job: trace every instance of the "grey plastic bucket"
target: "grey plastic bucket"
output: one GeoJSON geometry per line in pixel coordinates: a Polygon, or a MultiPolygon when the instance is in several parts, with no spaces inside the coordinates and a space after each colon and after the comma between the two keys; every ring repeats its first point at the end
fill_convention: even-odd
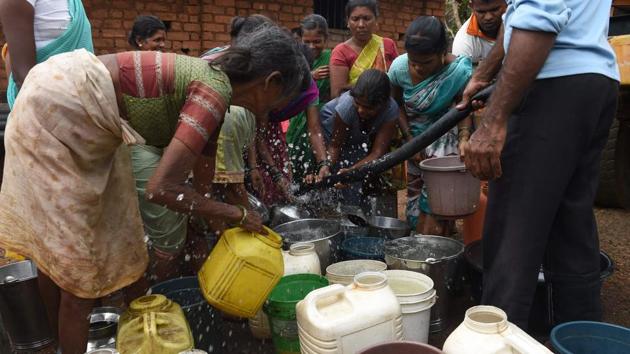
{"type": "Polygon", "coordinates": [[[420,163],[423,179],[427,187],[429,206],[433,214],[440,216],[452,218],[457,218],[474,213],[478,207],[480,194],[480,180],[472,176],[458,156],[447,156],[424,160],[420,163]]]}

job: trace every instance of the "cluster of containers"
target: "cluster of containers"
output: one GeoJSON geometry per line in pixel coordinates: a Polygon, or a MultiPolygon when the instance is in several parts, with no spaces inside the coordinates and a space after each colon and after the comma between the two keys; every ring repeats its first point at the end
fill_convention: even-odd
{"type": "MultiPolygon", "coordinates": [[[[348,354],[395,353],[399,354],[546,353],[551,352],[509,321],[501,309],[488,306],[471,307],[466,313],[464,320],[447,339],[442,350],[427,345],[429,333],[445,329],[450,296],[460,285],[459,263],[464,257],[464,244],[453,239],[436,236],[408,236],[411,230],[395,218],[371,217],[367,231],[350,225],[342,233],[340,221],[310,219],[288,222],[260,235],[238,228],[227,230],[218,241],[197,277],[176,279],[154,286],[151,295],[136,299],[123,314],[108,314],[117,318],[116,348],[99,348],[91,354],[121,353],[146,354],[166,354],[205,353],[194,348],[219,348],[220,343],[210,333],[224,315],[248,319],[251,334],[258,339],[271,339],[278,354],[348,354]],[[361,237],[367,234],[379,237],[361,237]]],[[[448,217],[457,217],[475,210],[479,194],[479,184],[459,168],[427,159],[425,171],[437,173],[451,173],[451,178],[439,177],[429,187],[432,191],[431,207],[448,217]]],[[[552,333],[553,346],[562,354],[589,347],[584,338],[597,342],[598,349],[605,345],[604,353],[630,353],[629,329],[593,323],[559,325],[552,333]]],[[[29,263],[22,263],[9,275],[0,273],[0,307],[3,315],[10,313],[7,299],[19,300],[15,288],[35,282],[35,268],[29,263]]],[[[104,319],[108,328],[106,312],[96,316],[104,319]]],[[[467,257],[474,253],[469,246],[467,257]]],[[[45,325],[46,321],[31,321],[45,325]]]]}
{"type": "MultiPolygon", "coordinates": [[[[430,313],[437,300],[436,290],[432,279],[423,273],[406,270],[387,270],[387,264],[376,260],[352,260],[332,264],[326,267],[325,277],[321,275],[321,262],[313,243],[295,243],[286,251],[282,251],[279,242],[271,243],[266,241],[277,239],[275,234],[249,236],[242,230],[234,230],[225,234],[219,243],[225,242],[225,248],[217,247],[199,275],[206,299],[215,307],[234,315],[250,318],[249,325],[253,335],[262,339],[271,337],[277,353],[332,354],[351,354],[384,349],[369,349],[373,346],[393,342],[418,347],[428,353],[440,351],[427,345],[430,326],[430,313]],[[237,298],[230,298],[232,285],[249,283],[260,289],[271,289],[268,293],[252,292],[246,297],[239,289],[237,298]],[[260,255],[266,255],[265,262],[253,263],[261,261],[260,255]],[[248,237],[251,242],[237,244],[248,237]],[[222,275],[219,280],[211,271],[222,275]],[[215,253],[217,249],[227,251],[220,254],[215,253]],[[224,291],[215,291],[220,284],[224,291]],[[249,276],[249,280],[235,278],[249,276]],[[257,308],[249,304],[260,304],[257,308]]],[[[547,349],[510,323],[502,311],[491,307],[477,307],[468,311],[465,322],[448,338],[444,348],[446,353],[550,353],[547,349]],[[489,348],[489,344],[499,351],[486,351],[479,348],[489,348]]],[[[400,252],[413,252],[407,248],[396,245],[400,252]]],[[[401,238],[406,242],[411,242],[410,238],[401,238]]]]}

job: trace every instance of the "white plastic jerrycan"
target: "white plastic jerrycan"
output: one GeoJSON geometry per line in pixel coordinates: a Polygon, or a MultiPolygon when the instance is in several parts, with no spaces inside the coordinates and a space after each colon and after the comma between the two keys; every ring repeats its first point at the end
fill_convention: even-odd
{"type": "Polygon", "coordinates": [[[312,243],[296,243],[291,245],[289,251],[283,251],[284,267],[284,275],[301,274],[314,274],[321,275],[321,268],[319,258],[315,250],[315,245],[312,243]]]}
{"type": "Polygon", "coordinates": [[[301,353],[306,354],[354,354],[377,343],[402,340],[403,334],[401,310],[398,300],[387,283],[387,277],[383,273],[373,272],[365,272],[357,275],[354,279],[354,283],[346,287],[339,284],[335,284],[315,290],[307,295],[305,299],[297,304],[297,319],[301,353]]]}
{"type": "Polygon", "coordinates": [[[508,322],[506,313],[497,307],[491,306],[476,306],[467,310],[463,321],[447,339],[443,348],[444,354],[524,354],[553,353],[531,337],[517,326],[508,322]]]}
{"type": "MultiPolygon", "coordinates": [[[[284,269],[284,275],[301,274],[314,274],[321,275],[321,269],[320,262],[313,243],[296,243],[291,245],[289,251],[283,251],[284,269]]],[[[258,339],[264,339],[271,338],[271,329],[267,315],[260,309],[254,317],[249,319],[248,322],[252,335],[258,339]]]]}

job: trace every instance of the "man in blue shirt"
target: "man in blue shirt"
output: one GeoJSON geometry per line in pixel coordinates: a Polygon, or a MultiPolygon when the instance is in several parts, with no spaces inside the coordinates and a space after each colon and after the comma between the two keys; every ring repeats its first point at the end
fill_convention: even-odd
{"type": "Polygon", "coordinates": [[[526,330],[540,265],[544,265],[546,278],[552,281],[555,322],[601,319],[598,234],[592,209],[601,155],[616,108],[619,76],[614,55],[606,39],[611,0],[508,0],[504,29],[490,55],[480,66],[467,86],[460,108],[468,103],[471,96],[497,78],[496,88],[483,113],[480,126],[470,139],[470,144],[465,150],[465,164],[476,177],[490,180],[489,202],[484,228],[484,284],[482,302],[499,307],[506,311],[511,321],[526,330]]]}

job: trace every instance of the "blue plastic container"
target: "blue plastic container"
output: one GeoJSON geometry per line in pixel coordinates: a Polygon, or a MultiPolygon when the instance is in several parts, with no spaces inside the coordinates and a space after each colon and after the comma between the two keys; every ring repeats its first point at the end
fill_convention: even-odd
{"type": "Polygon", "coordinates": [[[550,338],[551,342],[557,353],[564,354],[625,354],[630,353],[630,329],[620,326],[601,322],[583,321],[575,321],[558,325],[552,330],[550,338]]]}
{"type": "Polygon", "coordinates": [[[384,253],[383,248],[385,240],[383,238],[375,237],[352,237],[342,241],[342,250],[345,260],[355,260],[366,259],[384,261],[384,253]]]}

